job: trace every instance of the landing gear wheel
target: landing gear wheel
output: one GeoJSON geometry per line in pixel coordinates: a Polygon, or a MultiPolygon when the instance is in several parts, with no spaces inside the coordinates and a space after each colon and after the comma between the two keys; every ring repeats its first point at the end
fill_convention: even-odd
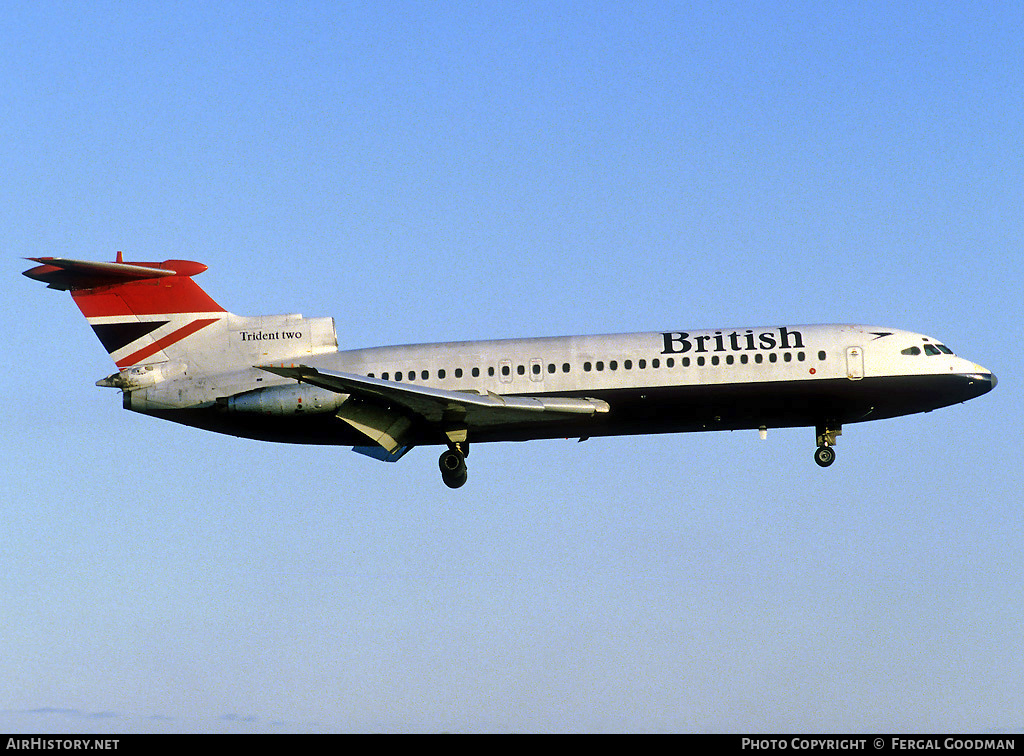
{"type": "Polygon", "coordinates": [[[453,489],[458,488],[465,484],[467,480],[468,473],[464,455],[459,450],[449,449],[441,454],[439,460],[439,466],[442,475],[442,479],[446,486],[453,489]]]}
{"type": "Polygon", "coordinates": [[[814,455],[815,462],[821,467],[828,467],[835,461],[836,455],[835,451],[830,446],[821,446],[823,447],[818,447],[814,455]]]}
{"type": "Polygon", "coordinates": [[[814,455],[815,463],[823,468],[831,465],[835,460],[836,455],[833,448],[837,439],[842,433],[842,426],[836,419],[822,422],[816,426],[816,435],[817,449],[814,455]]]}

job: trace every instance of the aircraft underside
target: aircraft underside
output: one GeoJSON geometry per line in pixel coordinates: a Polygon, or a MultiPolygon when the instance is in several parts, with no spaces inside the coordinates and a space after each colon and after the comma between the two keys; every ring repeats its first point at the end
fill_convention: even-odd
{"type": "MultiPolygon", "coordinates": [[[[467,443],[528,440],[542,438],[584,438],[600,436],[814,426],[835,433],[822,446],[833,446],[841,425],[927,411],[968,400],[989,390],[974,378],[961,375],[930,375],[865,378],[861,380],[831,379],[715,385],[698,385],[595,391],[587,391],[587,396],[606,401],[612,409],[606,414],[575,419],[467,429],[467,443]]],[[[329,413],[283,416],[229,415],[217,408],[194,410],[148,411],[153,415],[187,425],[236,436],[273,442],[353,446],[366,446],[367,438],[329,413]]],[[[447,444],[444,428],[422,423],[411,426],[406,439],[409,446],[447,444]]]]}

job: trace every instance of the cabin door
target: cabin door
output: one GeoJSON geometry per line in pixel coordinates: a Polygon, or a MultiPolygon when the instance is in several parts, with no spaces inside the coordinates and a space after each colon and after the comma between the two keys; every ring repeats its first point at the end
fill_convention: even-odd
{"type": "Polygon", "coordinates": [[[863,352],[862,347],[856,346],[846,347],[847,378],[851,380],[859,380],[865,377],[864,369],[863,352]]]}
{"type": "Polygon", "coordinates": [[[511,383],[513,379],[513,374],[512,361],[508,359],[500,360],[499,367],[499,380],[503,383],[511,383]]]}

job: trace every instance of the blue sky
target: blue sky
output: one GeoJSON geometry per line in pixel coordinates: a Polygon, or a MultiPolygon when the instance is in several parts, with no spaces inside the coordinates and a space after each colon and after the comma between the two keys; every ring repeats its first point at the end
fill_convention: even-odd
{"type": "Polygon", "coordinates": [[[640,3],[72,3],[8,2],[0,38],[0,246],[7,260],[3,443],[0,459],[0,730],[94,732],[573,731],[1020,731],[1024,691],[1019,436],[1024,420],[1020,391],[1024,11],[1011,3],[640,3]],[[26,255],[111,259],[119,249],[131,260],[194,259],[211,266],[197,281],[234,313],[334,315],[342,347],[480,338],[826,322],[865,322],[929,333],[1000,376],[992,395],[935,413],[846,427],[832,469],[814,466],[812,429],[690,435],[476,446],[466,488],[444,489],[429,448],[387,466],[340,449],[278,446],[203,433],[122,411],[117,393],[92,384],[114,369],[68,297],[20,277],[26,255]]]}

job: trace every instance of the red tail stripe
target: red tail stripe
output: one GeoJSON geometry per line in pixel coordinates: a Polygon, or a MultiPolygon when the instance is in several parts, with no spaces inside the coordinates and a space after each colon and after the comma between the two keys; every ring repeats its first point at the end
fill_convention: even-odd
{"type": "Polygon", "coordinates": [[[168,314],[202,312],[224,312],[223,308],[214,301],[192,279],[182,276],[173,276],[165,278],[132,282],[94,289],[72,290],[72,296],[85,317],[168,314]]]}
{"type": "Polygon", "coordinates": [[[180,341],[207,326],[220,320],[218,317],[213,319],[200,319],[192,322],[159,339],[152,344],[116,362],[117,367],[122,368],[136,364],[169,346],[180,341]]]}
{"type": "Polygon", "coordinates": [[[83,290],[79,291],[72,291],[72,297],[85,317],[109,316],[130,316],[134,315],[123,299],[115,294],[107,293],[93,293],[93,290],[83,290]]]}

